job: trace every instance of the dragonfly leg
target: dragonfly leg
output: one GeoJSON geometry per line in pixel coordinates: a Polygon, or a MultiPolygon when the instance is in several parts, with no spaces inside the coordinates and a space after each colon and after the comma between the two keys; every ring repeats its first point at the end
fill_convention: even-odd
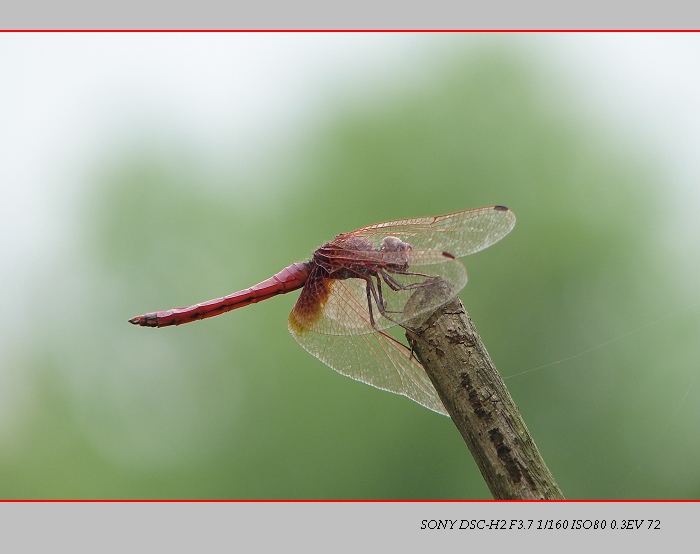
{"type": "MultiPolygon", "coordinates": [[[[368,309],[370,319],[370,323],[372,327],[376,329],[376,324],[374,320],[372,305],[372,296],[374,295],[376,301],[376,295],[371,278],[367,278],[366,283],[366,290],[368,309]]],[[[381,305],[379,301],[377,301],[378,308],[381,305]]]]}
{"type": "Polygon", "coordinates": [[[402,313],[400,312],[391,312],[386,309],[386,302],[382,296],[380,279],[377,276],[377,283],[376,287],[370,276],[366,280],[367,299],[368,303],[368,309],[370,316],[370,321],[373,327],[376,327],[373,316],[372,303],[371,301],[373,297],[379,312],[382,316],[396,325],[409,329],[405,325],[397,321],[388,315],[390,313],[402,313]]]}
{"type": "MultiPolygon", "coordinates": [[[[422,281],[405,285],[396,280],[389,272],[382,270],[379,273],[386,284],[394,291],[405,290],[412,290],[427,286],[432,286],[437,276],[420,273],[404,271],[396,271],[395,273],[404,275],[424,277],[426,278],[422,281]]],[[[380,310],[382,316],[405,329],[420,340],[434,346],[413,328],[410,327],[403,323],[398,322],[388,315],[390,313],[404,313],[401,311],[394,311],[386,310],[386,303],[382,303],[380,310]]],[[[378,286],[381,296],[381,287],[379,277],[378,280],[378,286]]],[[[413,357],[412,348],[409,357],[413,357]]]]}
{"type": "MultiPolygon", "coordinates": [[[[387,302],[383,295],[381,285],[381,280],[378,274],[377,277],[377,289],[379,297],[381,301],[382,310],[381,311],[382,315],[386,316],[387,313],[402,313],[401,310],[386,310],[387,302]]],[[[405,290],[406,287],[404,287],[399,283],[393,280],[395,282],[387,281],[385,276],[383,276],[385,282],[389,285],[392,290],[396,291],[401,290],[405,290]]]]}
{"type": "Polygon", "coordinates": [[[379,300],[378,304],[381,304],[381,310],[386,311],[386,301],[384,298],[382,291],[381,284],[381,280],[379,276],[378,275],[376,276],[377,282],[376,284],[377,288],[378,296],[379,300]]]}
{"type": "Polygon", "coordinates": [[[397,272],[398,274],[414,276],[426,277],[425,281],[407,284],[403,284],[396,280],[391,274],[384,270],[380,271],[380,273],[386,284],[394,291],[418,289],[426,285],[430,279],[435,277],[425,274],[406,272],[397,272]]]}
{"type": "MultiPolygon", "coordinates": [[[[374,299],[377,309],[382,316],[396,325],[401,327],[424,342],[429,342],[414,329],[401,322],[397,321],[388,314],[391,313],[402,313],[400,312],[391,312],[385,309],[387,304],[381,293],[381,282],[378,277],[376,286],[370,277],[363,277],[366,282],[366,289],[368,308],[371,326],[377,329],[372,306],[372,299],[374,299]]],[[[407,288],[417,288],[415,287],[404,287],[399,283],[393,280],[400,287],[396,289],[389,285],[393,290],[401,290],[407,288]]],[[[413,358],[413,353],[411,349],[409,352],[409,359],[413,358]]],[[[378,331],[385,335],[387,334],[379,329],[378,331]]],[[[417,287],[424,283],[416,283],[417,287]]]]}
{"type": "Polygon", "coordinates": [[[423,273],[413,272],[405,270],[393,269],[392,272],[393,273],[404,275],[415,276],[430,278],[434,277],[434,275],[427,274],[423,273]]]}
{"type": "MultiPolygon", "coordinates": [[[[393,338],[384,331],[377,329],[372,306],[372,298],[374,298],[378,310],[382,316],[396,325],[401,327],[423,342],[429,342],[414,329],[392,318],[388,313],[401,313],[399,312],[390,312],[385,309],[386,302],[383,298],[381,291],[381,282],[378,276],[376,289],[371,277],[365,277],[366,283],[366,289],[368,308],[371,326],[376,329],[382,334],[405,347],[402,343],[393,338]]],[[[413,348],[409,349],[409,360],[413,358],[413,348]]]]}

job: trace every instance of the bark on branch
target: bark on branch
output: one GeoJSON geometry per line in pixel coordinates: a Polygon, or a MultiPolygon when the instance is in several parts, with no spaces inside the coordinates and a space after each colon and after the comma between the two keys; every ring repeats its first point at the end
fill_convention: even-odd
{"type": "MultiPolygon", "coordinates": [[[[407,330],[406,337],[437,391],[442,401],[470,450],[492,494],[495,499],[564,499],[563,495],[541,456],[517,408],[493,363],[460,299],[456,298],[433,313],[424,322],[410,322],[419,337],[407,330]]],[[[418,296],[413,302],[421,302],[418,296]]]]}

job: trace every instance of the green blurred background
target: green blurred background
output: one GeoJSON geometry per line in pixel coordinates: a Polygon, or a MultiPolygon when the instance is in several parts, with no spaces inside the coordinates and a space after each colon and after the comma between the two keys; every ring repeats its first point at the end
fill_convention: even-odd
{"type": "Polygon", "coordinates": [[[137,314],[205,301],[257,283],[294,261],[306,260],[315,248],[338,233],[388,219],[438,214],[492,204],[507,204],[519,217],[514,232],[500,243],[464,260],[471,278],[461,297],[509,388],[539,448],[567,498],[700,498],[700,417],[697,215],[700,37],[688,35],[178,34],[59,35],[0,36],[1,246],[3,320],[0,338],[0,498],[210,499],[422,499],[489,498],[488,490],[452,422],[405,399],[341,377],[302,350],[287,332],[286,320],[298,293],[286,295],[200,323],[158,330],[131,327],[126,320],[137,314]]]}

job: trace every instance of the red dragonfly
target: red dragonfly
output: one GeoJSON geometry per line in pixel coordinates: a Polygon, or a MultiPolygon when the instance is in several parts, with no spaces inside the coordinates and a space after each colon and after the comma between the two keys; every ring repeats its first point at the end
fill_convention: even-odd
{"type": "Polygon", "coordinates": [[[339,373],[381,389],[403,395],[436,412],[447,415],[435,389],[421,366],[405,345],[386,332],[388,328],[398,325],[408,328],[408,322],[416,317],[433,311],[456,296],[467,282],[466,268],[455,259],[483,250],[498,241],[511,231],[515,224],[514,213],[504,206],[490,206],[438,216],[391,221],[372,225],[339,235],[316,250],[310,261],[292,264],[270,278],[245,290],[192,306],[150,313],[132,318],[129,323],[150,327],[177,325],[211,317],[281,294],[303,288],[288,320],[289,330],[302,347],[339,373]],[[418,291],[423,292],[420,303],[407,301],[418,291]],[[449,286],[434,286],[438,277],[449,286]]]}

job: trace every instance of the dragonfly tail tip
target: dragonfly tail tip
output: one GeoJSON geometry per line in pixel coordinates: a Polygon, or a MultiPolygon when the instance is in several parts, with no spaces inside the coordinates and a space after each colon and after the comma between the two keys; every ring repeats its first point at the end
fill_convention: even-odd
{"type": "Polygon", "coordinates": [[[152,327],[165,326],[161,323],[160,325],[159,322],[158,313],[156,312],[134,317],[128,320],[130,324],[141,326],[152,327]]]}
{"type": "Polygon", "coordinates": [[[134,325],[144,325],[144,321],[142,316],[137,316],[128,320],[128,322],[134,325]]]}

